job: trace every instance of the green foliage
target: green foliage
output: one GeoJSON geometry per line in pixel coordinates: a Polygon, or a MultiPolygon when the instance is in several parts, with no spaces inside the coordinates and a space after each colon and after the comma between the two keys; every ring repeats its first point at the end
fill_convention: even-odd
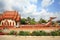
{"type": "Polygon", "coordinates": [[[57,36],[57,33],[53,31],[51,32],[51,36],[57,36]]]}
{"type": "Polygon", "coordinates": [[[38,31],[33,31],[32,34],[32,36],[39,36],[40,34],[40,32],[38,31]]]}
{"type": "MultiPolygon", "coordinates": [[[[20,23],[23,24],[36,24],[35,18],[26,17],[28,18],[27,19],[23,18],[21,19],[20,23]]],[[[46,20],[45,20],[41,18],[38,22],[39,23],[46,23],[46,20]]]]}
{"type": "MultiPolygon", "coordinates": [[[[12,30],[13,31],[10,31],[9,35],[15,35],[26,36],[60,36],[60,30],[58,30],[52,31],[48,33],[44,31],[34,31],[31,33],[27,31],[19,31],[18,35],[17,32],[12,30]]],[[[1,29],[0,32],[2,32],[3,33],[1,29]]],[[[5,35],[6,35],[6,34],[5,33],[5,35]]]]}
{"type": "Polygon", "coordinates": [[[18,35],[23,36],[29,36],[31,34],[27,31],[20,31],[18,35]]]}
{"type": "Polygon", "coordinates": [[[36,22],[32,20],[31,22],[30,20],[30,24],[36,24],[36,22]]]}
{"type": "Polygon", "coordinates": [[[45,20],[41,18],[38,22],[39,23],[47,23],[46,20],[45,20]]]}
{"type": "Polygon", "coordinates": [[[46,36],[48,34],[44,31],[40,31],[40,35],[42,36],[46,36]]]}
{"type": "Polygon", "coordinates": [[[13,31],[10,31],[9,35],[16,35],[17,32],[12,30],[13,31]]]}
{"type": "Polygon", "coordinates": [[[55,30],[57,31],[52,31],[50,34],[53,36],[60,36],[60,30],[55,30]]]}
{"type": "MultiPolygon", "coordinates": [[[[52,31],[49,33],[48,33],[44,31],[34,31],[31,33],[27,31],[19,31],[18,35],[23,36],[30,36],[28,35],[35,36],[60,36],[60,30],[55,30],[57,31],[52,31]]],[[[17,33],[14,31],[10,31],[10,33],[8,34],[13,35],[17,33]]]]}
{"type": "Polygon", "coordinates": [[[33,18],[30,22],[30,24],[36,24],[35,18],[33,18]]]}
{"type": "Polygon", "coordinates": [[[0,30],[1,33],[3,31],[1,30],[0,30]]]}
{"type": "Polygon", "coordinates": [[[46,36],[48,34],[46,32],[42,31],[33,31],[32,34],[32,36],[46,36]]]}
{"type": "Polygon", "coordinates": [[[36,24],[35,18],[31,19],[30,17],[27,17],[28,24],[36,24]]]}
{"type": "Polygon", "coordinates": [[[57,36],[60,36],[60,30],[56,30],[55,32],[57,33],[57,36]]]}
{"type": "Polygon", "coordinates": [[[26,20],[31,21],[31,18],[29,17],[26,18],[28,19],[26,20]]]}
{"type": "Polygon", "coordinates": [[[24,18],[22,18],[20,22],[22,24],[26,24],[26,19],[24,18]]]}

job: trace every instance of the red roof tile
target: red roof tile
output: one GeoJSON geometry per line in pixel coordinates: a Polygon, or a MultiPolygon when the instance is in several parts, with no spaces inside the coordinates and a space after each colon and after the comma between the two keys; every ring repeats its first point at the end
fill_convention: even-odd
{"type": "Polygon", "coordinates": [[[4,19],[12,19],[16,21],[20,21],[20,15],[19,17],[18,12],[14,11],[5,11],[2,15],[2,17],[0,17],[1,20],[1,18],[4,19]]]}

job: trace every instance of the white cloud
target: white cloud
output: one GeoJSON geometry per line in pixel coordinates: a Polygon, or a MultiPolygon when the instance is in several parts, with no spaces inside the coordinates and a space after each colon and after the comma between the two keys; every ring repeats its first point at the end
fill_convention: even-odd
{"type": "Polygon", "coordinates": [[[3,2],[5,6],[4,9],[5,10],[13,10],[12,7],[14,2],[12,1],[14,0],[10,0],[8,1],[9,0],[4,0],[3,2]]]}
{"type": "Polygon", "coordinates": [[[37,3],[37,0],[32,0],[34,1],[30,0],[11,0],[7,1],[9,0],[4,0],[5,5],[4,3],[5,7],[4,9],[7,10],[15,10],[17,7],[17,11],[18,9],[23,11],[25,13],[29,13],[36,10],[36,6],[37,5],[31,4],[31,2],[36,3],[37,3]]]}
{"type": "Polygon", "coordinates": [[[37,11],[36,10],[36,5],[32,5],[34,4],[30,5],[24,10],[25,13],[29,13],[37,11]]]}
{"type": "Polygon", "coordinates": [[[49,20],[50,17],[58,17],[54,20],[59,20],[60,18],[60,14],[59,16],[60,12],[52,13],[54,12],[48,12],[47,10],[43,9],[39,12],[34,12],[32,15],[37,19],[35,20],[40,20],[38,19],[42,18],[46,20],[49,20]]]}
{"type": "MultiPolygon", "coordinates": [[[[59,19],[60,16],[59,16],[58,12],[54,14],[55,13],[49,12],[45,9],[41,8],[41,11],[39,13],[37,10],[37,5],[33,4],[38,2],[36,1],[38,0],[5,0],[2,2],[6,4],[3,5],[5,5],[4,9],[7,10],[15,10],[20,11],[18,12],[22,15],[21,16],[25,18],[29,16],[29,17],[34,18],[37,20],[41,19],[39,18],[49,19],[49,17],[53,16],[57,16],[58,18],[56,19],[59,19]],[[31,3],[32,1],[32,5],[31,3]]],[[[53,0],[42,0],[42,4],[41,2],[42,7],[46,7],[50,5],[55,1],[53,0]]],[[[60,12],[59,11],[59,13],[60,13],[60,12]]]]}
{"type": "Polygon", "coordinates": [[[53,2],[54,4],[54,0],[42,0],[42,4],[41,2],[42,7],[46,7],[52,4],[53,2]]]}

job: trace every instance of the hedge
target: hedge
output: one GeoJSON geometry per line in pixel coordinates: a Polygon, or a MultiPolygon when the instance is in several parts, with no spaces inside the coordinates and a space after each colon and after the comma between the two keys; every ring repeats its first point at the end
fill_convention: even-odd
{"type": "MultiPolygon", "coordinates": [[[[52,31],[48,33],[44,31],[34,31],[31,33],[27,31],[19,31],[17,34],[17,32],[12,30],[12,31],[9,32],[8,35],[15,35],[26,36],[60,36],[60,30],[58,30],[52,31]]],[[[1,33],[3,33],[1,29],[0,32],[1,33]]]]}
{"type": "Polygon", "coordinates": [[[11,30],[13,31],[10,31],[9,35],[16,35],[17,33],[18,32],[11,30]]]}
{"type": "Polygon", "coordinates": [[[32,36],[46,36],[48,34],[44,31],[33,31],[32,34],[32,36]]]}
{"type": "Polygon", "coordinates": [[[26,31],[19,31],[18,35],[25,36],[29,36],[30,34],[30,32],[26,31]]]}

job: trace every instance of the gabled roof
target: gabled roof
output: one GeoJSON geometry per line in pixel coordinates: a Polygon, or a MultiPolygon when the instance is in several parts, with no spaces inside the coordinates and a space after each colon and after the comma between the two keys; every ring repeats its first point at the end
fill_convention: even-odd
{"type": "Polygon", "coordinates": [[[21,18],[20,17],[17,11],[6,11],[1,15],[0,16],[1,16],[0,19],[0,20],[5,19],[11,19],[16,21],[20,21],[21,18]]]}

